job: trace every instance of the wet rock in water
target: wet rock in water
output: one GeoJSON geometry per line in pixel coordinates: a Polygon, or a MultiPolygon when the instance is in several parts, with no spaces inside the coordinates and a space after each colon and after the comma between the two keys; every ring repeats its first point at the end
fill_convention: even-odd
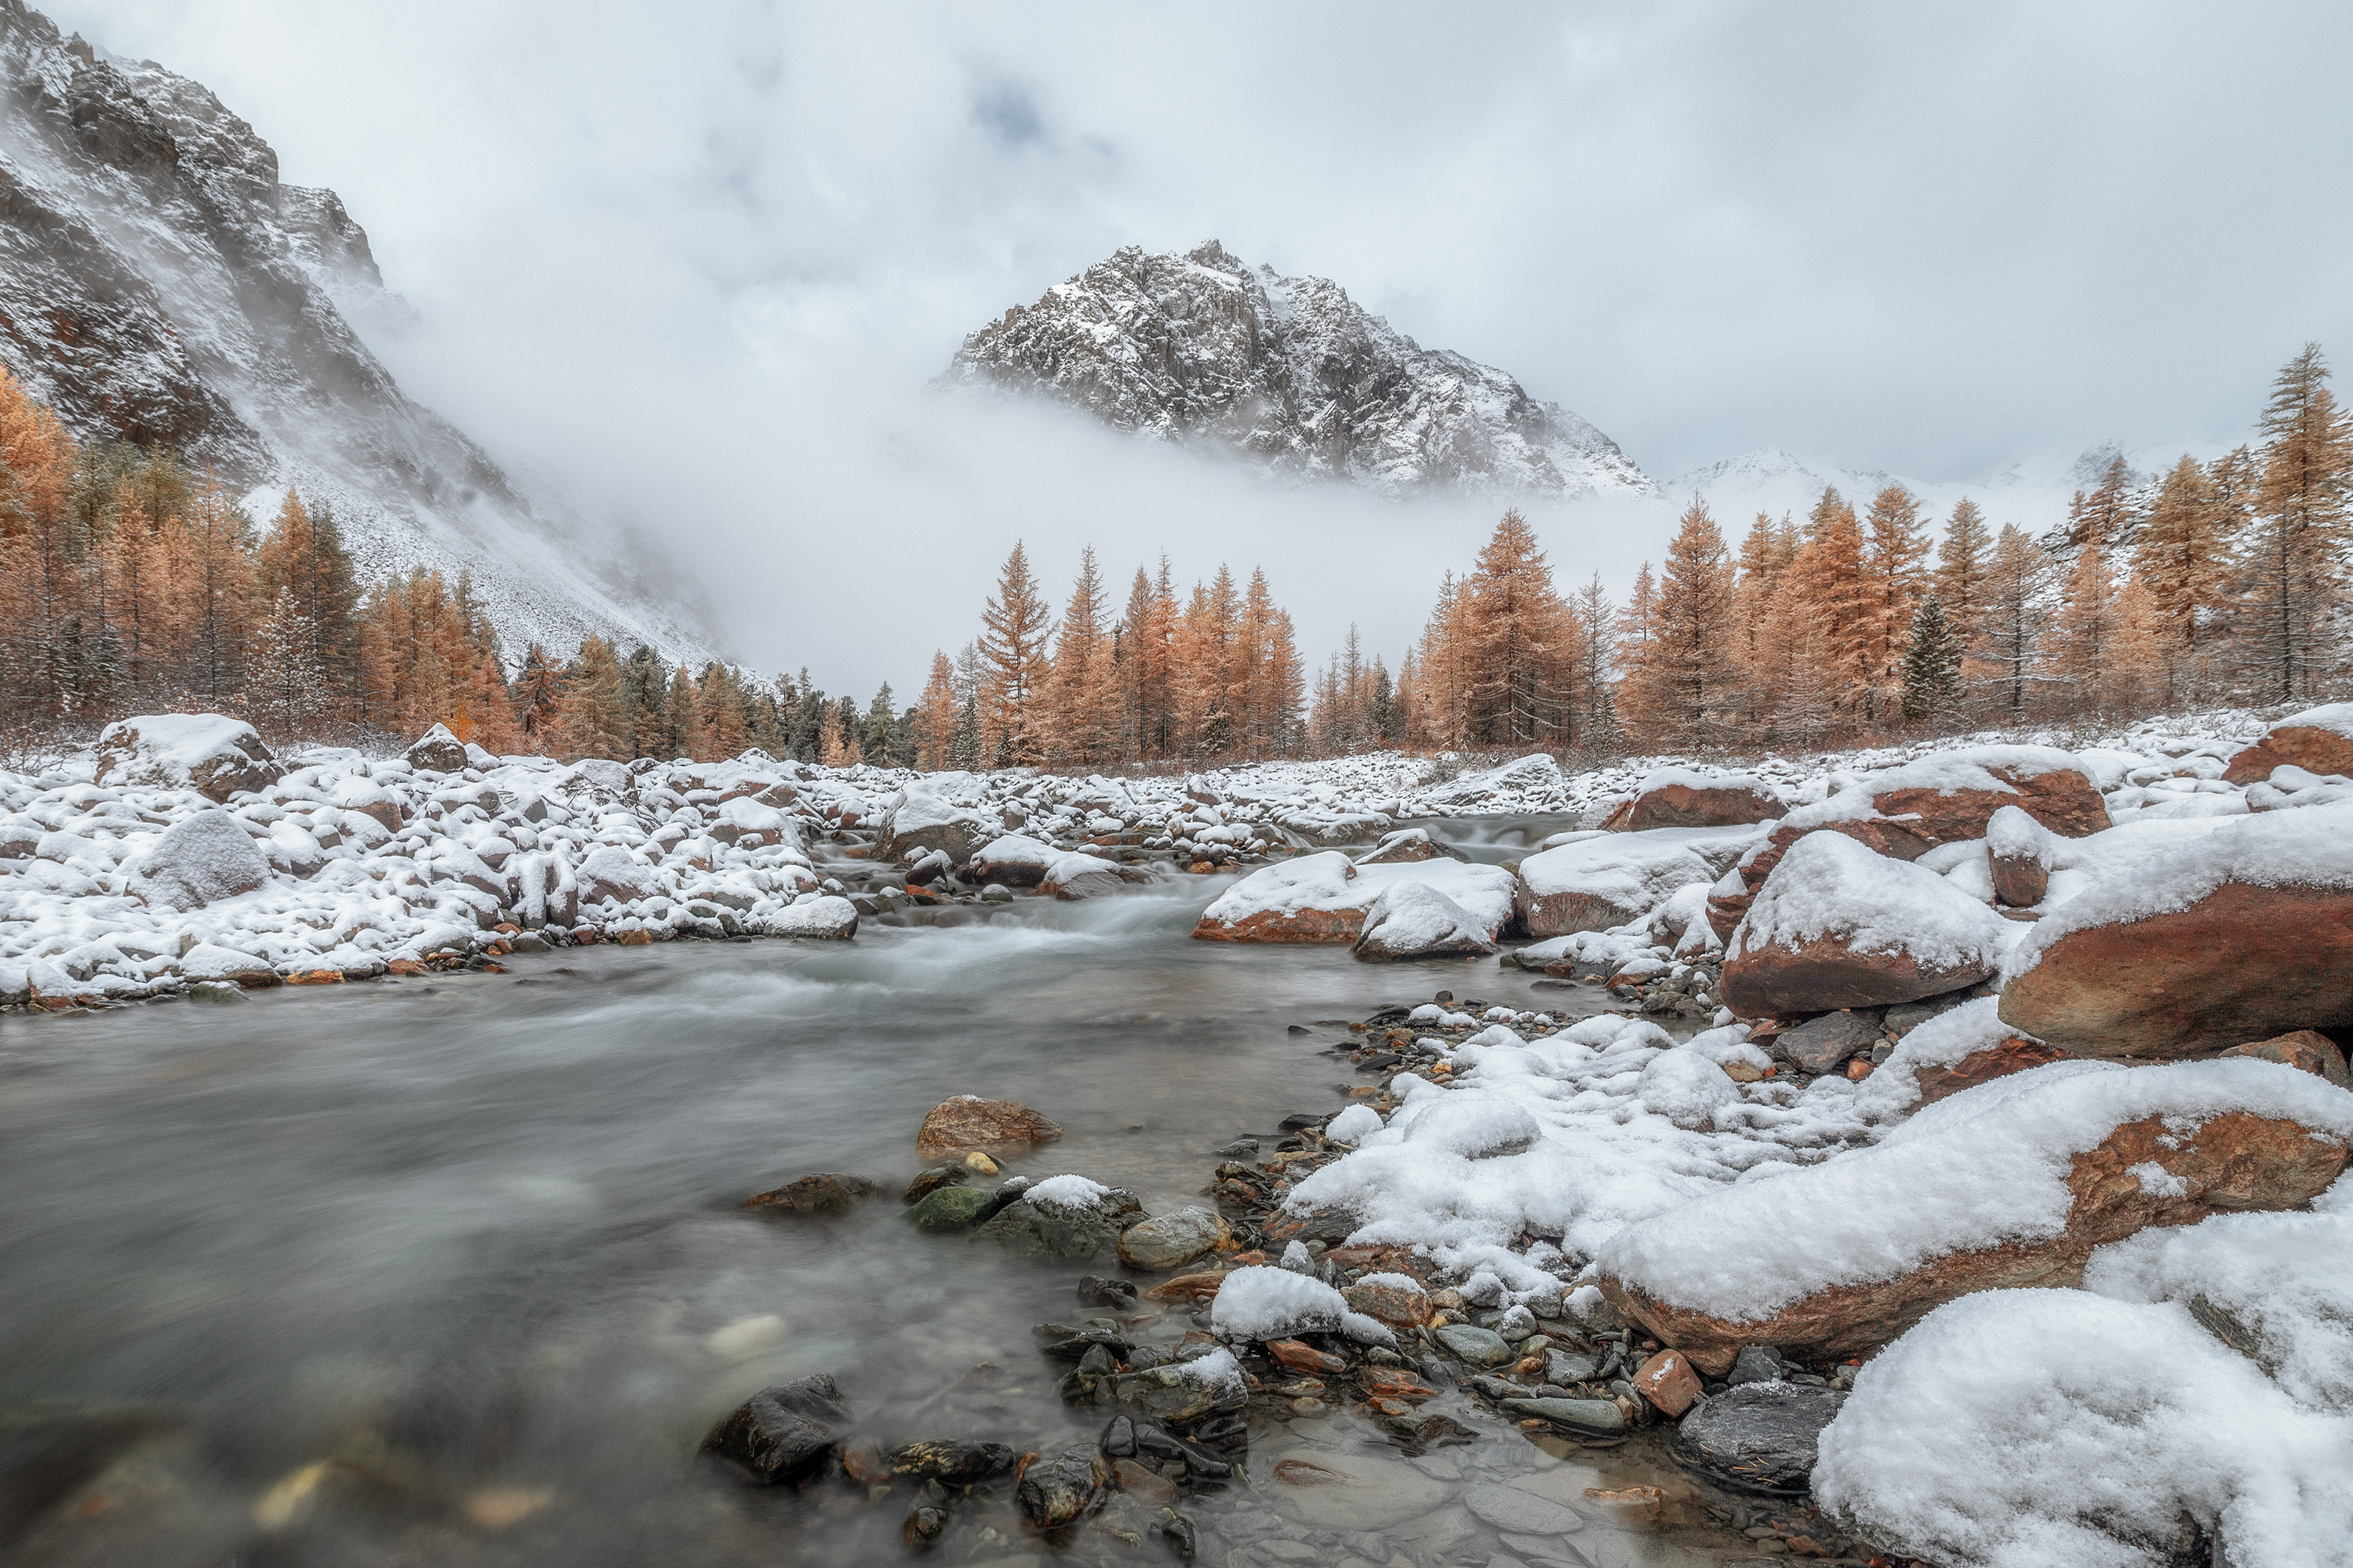
{"type": "Polygon", "coordinates": [[[944,1187],[961,1184],[967,1179],[968,1173],[960,1164],[935,1165],[919,1173],[909,1184],[902,1194],[902,1203],[912,1205],[918,1203],[933,1192],[944,1187]]]}
{"type": "Polygon", "coordinates": [[[1280,1365],[1295,1372],[1319,1375],[1337,1374],[1345,1371],[1347,1363],[1341,1357],[1318,1350],[1297,1340],[1280,1339],[1264,1342],[1266,1353],[1280,1365]]]}
{"type": "Polygon", "coordinates": [[[1131,1458],[1113,1458],[1110,1465],[1112,1482],[1122,1490],[1148,1502],[1161,1504],[1173,1501],[1176,1494],[1176,1484],[1155,1470],[1131,1458]]]}
{"type": "Polygon", "coordinates": [[[2349,1087],[2346,1055],[2329,1038],[2315,1030],[2305,1029],[2266,1039],[2240,1045],[2220,1054],[2226,1056],[2241,1056],[2281,1063],[2323,1078],[2340,1088],[2349,1087]]]}
{"type": "Polygon", "coordinates": [[[1081,1517],[1095,1501],[1109,1480],[1109,1466],[1094,1445],[1074,1445],[1051,1458],[1032,1462],[1025,1471],[1016,1493],[1019,1508],[1031,1525],[1041,1531],[1056,1529],[1081,1517]]]}
{"type": "Polygon", "coordinates": [[[879,1193],[881,1184],[862,1176],[839,1173],[815,1173],[798,1178],[780,1187],[744,1199],[741,1206],[776,1212],[804,1213],[847,1210],[858,1200],[879,1193]]]}
{"type": "Polygon", "coordinates": [[[791,1383],[775,1385],[755,1394],[716,1427],[706,1441],[705,1448],[738,1461],[760,1480],[773,1484],[802,1479],[821,1468],[837,1449],[839,1430],[850,1421],[850,1412],[832,1377],[818,1374],[791,1383]]]}
{"type": "Polygon", "coordinates": [[[1818,1075],[1835,1071],[1852,1057],[1868,1052],[1882,1037],[1879,1014],[1867,1010],[1826,1013],[1781,1034],[1773,1039],[1771,1050],[1804,1073],[1818,1075]]]}
{"type": "Polygon", "coordinates": [[[1033,1184],[1030,1178],[1017,1176],[1005,1181],[987,1195],[984,1204],[977,1213],[976,1224],[987,1222],[1024,1194],[1033,1184]]]}
{"type": "Polygon", "coordinates": [[[979,1223],[991,1200],[990,1195],[967,1186],[937,1187],[905,1214],[909,1222],[928,1232],[944,1233],[965,1229],[979,1223]]]}
{"type": "Polygon", "coordinates": [[[1507,1398],[1500,1402],[1501,1408],[1507,1414],[1517,1416],[1532,1416],[1577,1432],[1606,1436],[1625,1432],[1628,1425],[1624,1411],[1615,1401],[1558,1397],[1530,1398],[1507,1398]]]}
{"type": "Polygon", "coordinates": [[[1194,1562],[1198,1550],[1198,1539],[1195,1527],[1190,1520],[1181,1515],[1171,1514],[1159,1522],[1157,1527],[1170,1550],[1180,1562],[1194,1562]]]}
{"type": "Polygon", "coordinates": [[[1742,1384],[1709,1400],[1680,1423],[1672,1447],[1677,1458],[1697,1472],[1727,1488],[1774,1495],[1797,1495],[1808,1490],[1820,1431],[1835,1417],[1847,1394],[1832,1389],[1776,1382],[1742,1384]]]}
{"type": "Polygon", "coordinates": [[[1060,1139],[1060,1128],[1039,1113],[1012,1101],[992,1100],[975,1096],[960,1096],[941,1102],[926,1115],[917,1139],[918,1155],[928,1160],[945,1160],[971,1151],[1017,1150],[1060,1139]]]}
{"type": "Polygon", "coordinates": [[[1248,1403],[1248,1389],[1238,1372],[1229,1379],[1213,1379],[1189,1374],[1183,1363],[1104,1378],[1102,1384],[1116,1405],[1157,1423],[1174,1426],[1190,1426],[1221,1414],[1240,1410],[1248,1403]]]}
{"type": "Polygon", "coordinates": [[[1077,1283],[1076,1297],[1080,1305],[1133,1309],[1138,1301],[1138,1289],[1131,1282],[1122,1279],[1083,1275],[1077,1283]]]}
{"type": "Polygon", "coordinates": [[[1231,1231],[1224,1219],[1210,1210],[1191,1206],[1148,1219],[1127,1229],[1117,1240],[1117,1253],[1124,1264],[1148,1271],[1177,1268],[1229,1245],[1231,1231]]]}
{"type": "Polygon", "coordinates": [[[1449,1351],[1468,1363],[1480,1367],[1496,1366],[1518,1358],[1508,1342],[1492,1331],[1465,1324],[1447,1324],[1432,1331],[1433,1337],[1449,1351]]]}
{"type": "Polygon", "coordinates": [[[1116,1415],[1108,1423],[1098,1438],[1098,1446],[1107,1456],[1114,1458],[1134,1458],[1139,1451],[1135,1424],[1126,1415],[1116,1415]]]}
{"type": "Polygon", "coordinates": [[[1496,1529],[1531,1536],[1556,1536],[1582,1530],[1585,1521],[1571,1508],[1511,1483],[1482,1483],[1467,1488],[1461,1497],[1465,1507],[1477,1518],[1496,1529]]]}
{"type": "Polygon", "coordinates": [[[1050,1323],[1035,1324],[1032,1331],[1041,1354],[1051,1360],[1079,1363],[1092,1348],[1103,1347],[1115,1356],[1124,1357],[1129,1350],[1128,1341],[1115,1331],[1093,1326],[1050,1323]]]}
{"type": "Polygon", "coordinates": [[[1412,959],[1485,956],[1498,949],[1491,925],[1472,914],[1437,888],[1401,880],[1381,889],[1365,909],[1363,925],[1352,949],[1355,957],[1366,962],[1394,962],[1412,959]]]}
{"type": "Polygon", "coordinates": [[[892,1476],[959,1487],[974,1485],[1012,1471],[1019,1458],[1013,1448],[1002,1444],[949,1440],[918,1442],[888,1451],[884,1458],[892,1476]]]}
{"type": "Polygon", "coordinates": [[[946,1528],[949,1517],[944,1510],[930,1504],[919,1504],[908,1514],[902,1530],[902,1545],[912,1552],[929,1549],[946,1528]]]}
{"type": "Polygon", "coordinates": [[[1144,1212],[1140,1202],[1130,1193],[1065,1176],[1030,1186],[980,1225],[976,1233],[1019,1255],[1050,1257],[1070,1261],[1086,1261],[1115,1248],[1121,1233],[1144,1212]]]}

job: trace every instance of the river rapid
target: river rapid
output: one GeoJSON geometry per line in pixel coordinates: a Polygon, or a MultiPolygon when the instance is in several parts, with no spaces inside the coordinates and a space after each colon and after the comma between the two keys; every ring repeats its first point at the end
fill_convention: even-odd
{"type": "MultiPolygon", "coordinates": [[[[1271,1152],[1286,1112],[1334,1110],[1353,1081],[1340,1021],[1443,989],[1518,1007],[1598,1011],[1598,988],[1557,989],[1493,963],[1366,966],[1342,948],[1239,947],[1188,940],[1196,916],[1228,879],[1181,877],[1086,904],[1028,898],[947,929],[868,925],[851,944],[757,942],[585,948],[515,962],[512,972],[255,994],[233,1005],[174,1002],[68,1017],[0,1016],[0,1557],[25,1565],[897,1563],[910,1489],[757,1488],[697,1446],[723,1414],[763,1384],[824,1371],[886,1440],[974,1436],[1031,1448],[1090,1435],[1103,1417],[1063,1408],[1029,1326],[1075,1319],[1075,1266],[1006,1257],[986,1243],[915,1233],[898,1204],[923,1112],[953,1093],[1018,1100],[1060,1122],[1065,1138],[1009,1168],[1039,1178],[1068,1170],[1134,1191],[1153,1213],[1197,1202],[1223,1144],[1255,1134],[1271,1152]],[[740,1210],[743,1196],[819,1170],[875,1176],[889,1191],[839,1217],[775,1218],[740,1210]]],[[[1408,1457],[1357,1415],[1254,1416],[1248,1461],[1234,1486],[1178,1499],[1208,1563],[1716,1564],[1756,1554],[1650,1436],[1613,1448],[1546,1447],[1484,1416],[1479,1443],[1408,1457]],[[1605,1507],[1541,1553],[1505,1540],[1462,1504],[1470,1489],[1517,1477],[1557,1496],[1652,1483],[1665,1506],[1613,1521],[1605,1507]],[[1343,1480],[1295,1488],[1272,1478],[1285,1458],[1307,1458],[1343,1480]]],[[[1054,1544],[1025,1537],[1009,1502],[975,1500],[925,1560],[960,1564],[1175,1562],[1162,1536],[1092,1527],[1054,1544]]],[[[1503,859],[1554,824],[1491,824],[1472,852],[1503,859]]],[[[1126,1525],[1161,1515],[1130,1500],[1126,1525]]],[[[1431,1410],[1474,1414],[1452,1393],[1431,1410]]]]}

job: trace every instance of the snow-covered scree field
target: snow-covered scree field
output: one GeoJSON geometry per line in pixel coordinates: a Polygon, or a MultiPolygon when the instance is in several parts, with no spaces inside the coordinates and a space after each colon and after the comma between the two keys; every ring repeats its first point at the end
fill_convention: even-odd
{"type": "MultiPolygon", "coordinates": [[[[2353,1019],[2353,707],[2148,723],[2091,746],[1954,744],[1763,763],[1739,774],[1660,759],[1570,777],[1541,755],[1467,774],[1393,754],[1151,780],[828,771],[753,754],[716,764],[492,758],[437,731],[395,759],[320,751],[271,759],[241,724],[206,715],[136,719],[37,776],[0,775],[0,1002],[48,1010],[490,963],[553,945],[685,937],[854,939],[860,921],[954,924],[1022,895],[1111,898],[1134,883],[1216,870],[1195,935],[1217,942],[1348,942],[1368,962],[1451,961],[1398,972],[1403,992],[1459,987],[1497,956],[1583,999],[1556,1012],[1409,1003],[1355,1026],[1368,1089],[1265,1163],[1220,1165],[1218,1205],[1257,1241],[1211,1238],[1179,1284],[1247,1381],[1295,1339],[1405,1379],[1368,1408],[1410,1425],[1416,1376],[1454,1380],[1505,1419],[1573,1443],[1674,1423],[1676,1452],[1718,1485],[1817,1499],[1841,1550],[1940,1563],[2337,1563],[2353,1532],[2353,1179],[2343,1175],[2353,1120],[2342,1046],[2353,1019]],[[1478,818],[1509,818],[1533,843],[1501,865],[1463,855],[1495,841],[1478,818]]],[[[1082,1219],[1103,1190],[1073,1175],[1048,1190],[1082,1219]]]]}

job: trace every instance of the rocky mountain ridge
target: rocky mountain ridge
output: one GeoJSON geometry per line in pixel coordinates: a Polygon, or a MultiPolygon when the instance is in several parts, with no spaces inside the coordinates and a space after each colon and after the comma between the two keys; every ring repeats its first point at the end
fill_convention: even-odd
{"type": "Polygon", "coordinates": [[[536,639],[567,651],[590,631],[694,661],[709,655],[713,638],[698,613],[649,576],[625,531],[528,493],[462,432],[406,397],[352,325],[338,300],[391,302],[364,233],[332,191],[281,184],[276,152],[206,89],[153,62],[116,58],[15,0],[0,3],[0,361],[84,441],[119,438],[174,448],[190,466],[209,468],[266,523],[287,485],[333,506],[364,580],[418,566],[472,574],[477,594],[517,646],[536,639]]]}
{"type": "Polygon", "coordinates": [[[1649,496],[1655,485],[1606,435],[1573,411],[1532,397],[1512,375],[1450,352],[1426,349],[1356,304],[1338,283],[1250,268],[1213,239],[1187,253],[1152,254],[1131,245],[965,338],[939,384],[1043,396],[1091,415],[1113,428],[1203,450],[1237,455],[1275,478],[1299,481],[1340,479],[1395,499],[1437,490],[1562,500],[1599,495],[1649,496]]]}

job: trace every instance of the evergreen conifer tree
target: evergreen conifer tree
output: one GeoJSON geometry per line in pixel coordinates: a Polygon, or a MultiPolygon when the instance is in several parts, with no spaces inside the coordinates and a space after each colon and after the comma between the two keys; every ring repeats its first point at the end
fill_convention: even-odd
{"type": "Polygon", "coordinates": [[[1932,590],[1922,597],[1913,621],[1904,666],[1903,712],[1913,722],[1940,723],[1958,710],[1964,692],[1960,676],[1962,645],[1945,614],[1940,594],[1932,590]]]}

